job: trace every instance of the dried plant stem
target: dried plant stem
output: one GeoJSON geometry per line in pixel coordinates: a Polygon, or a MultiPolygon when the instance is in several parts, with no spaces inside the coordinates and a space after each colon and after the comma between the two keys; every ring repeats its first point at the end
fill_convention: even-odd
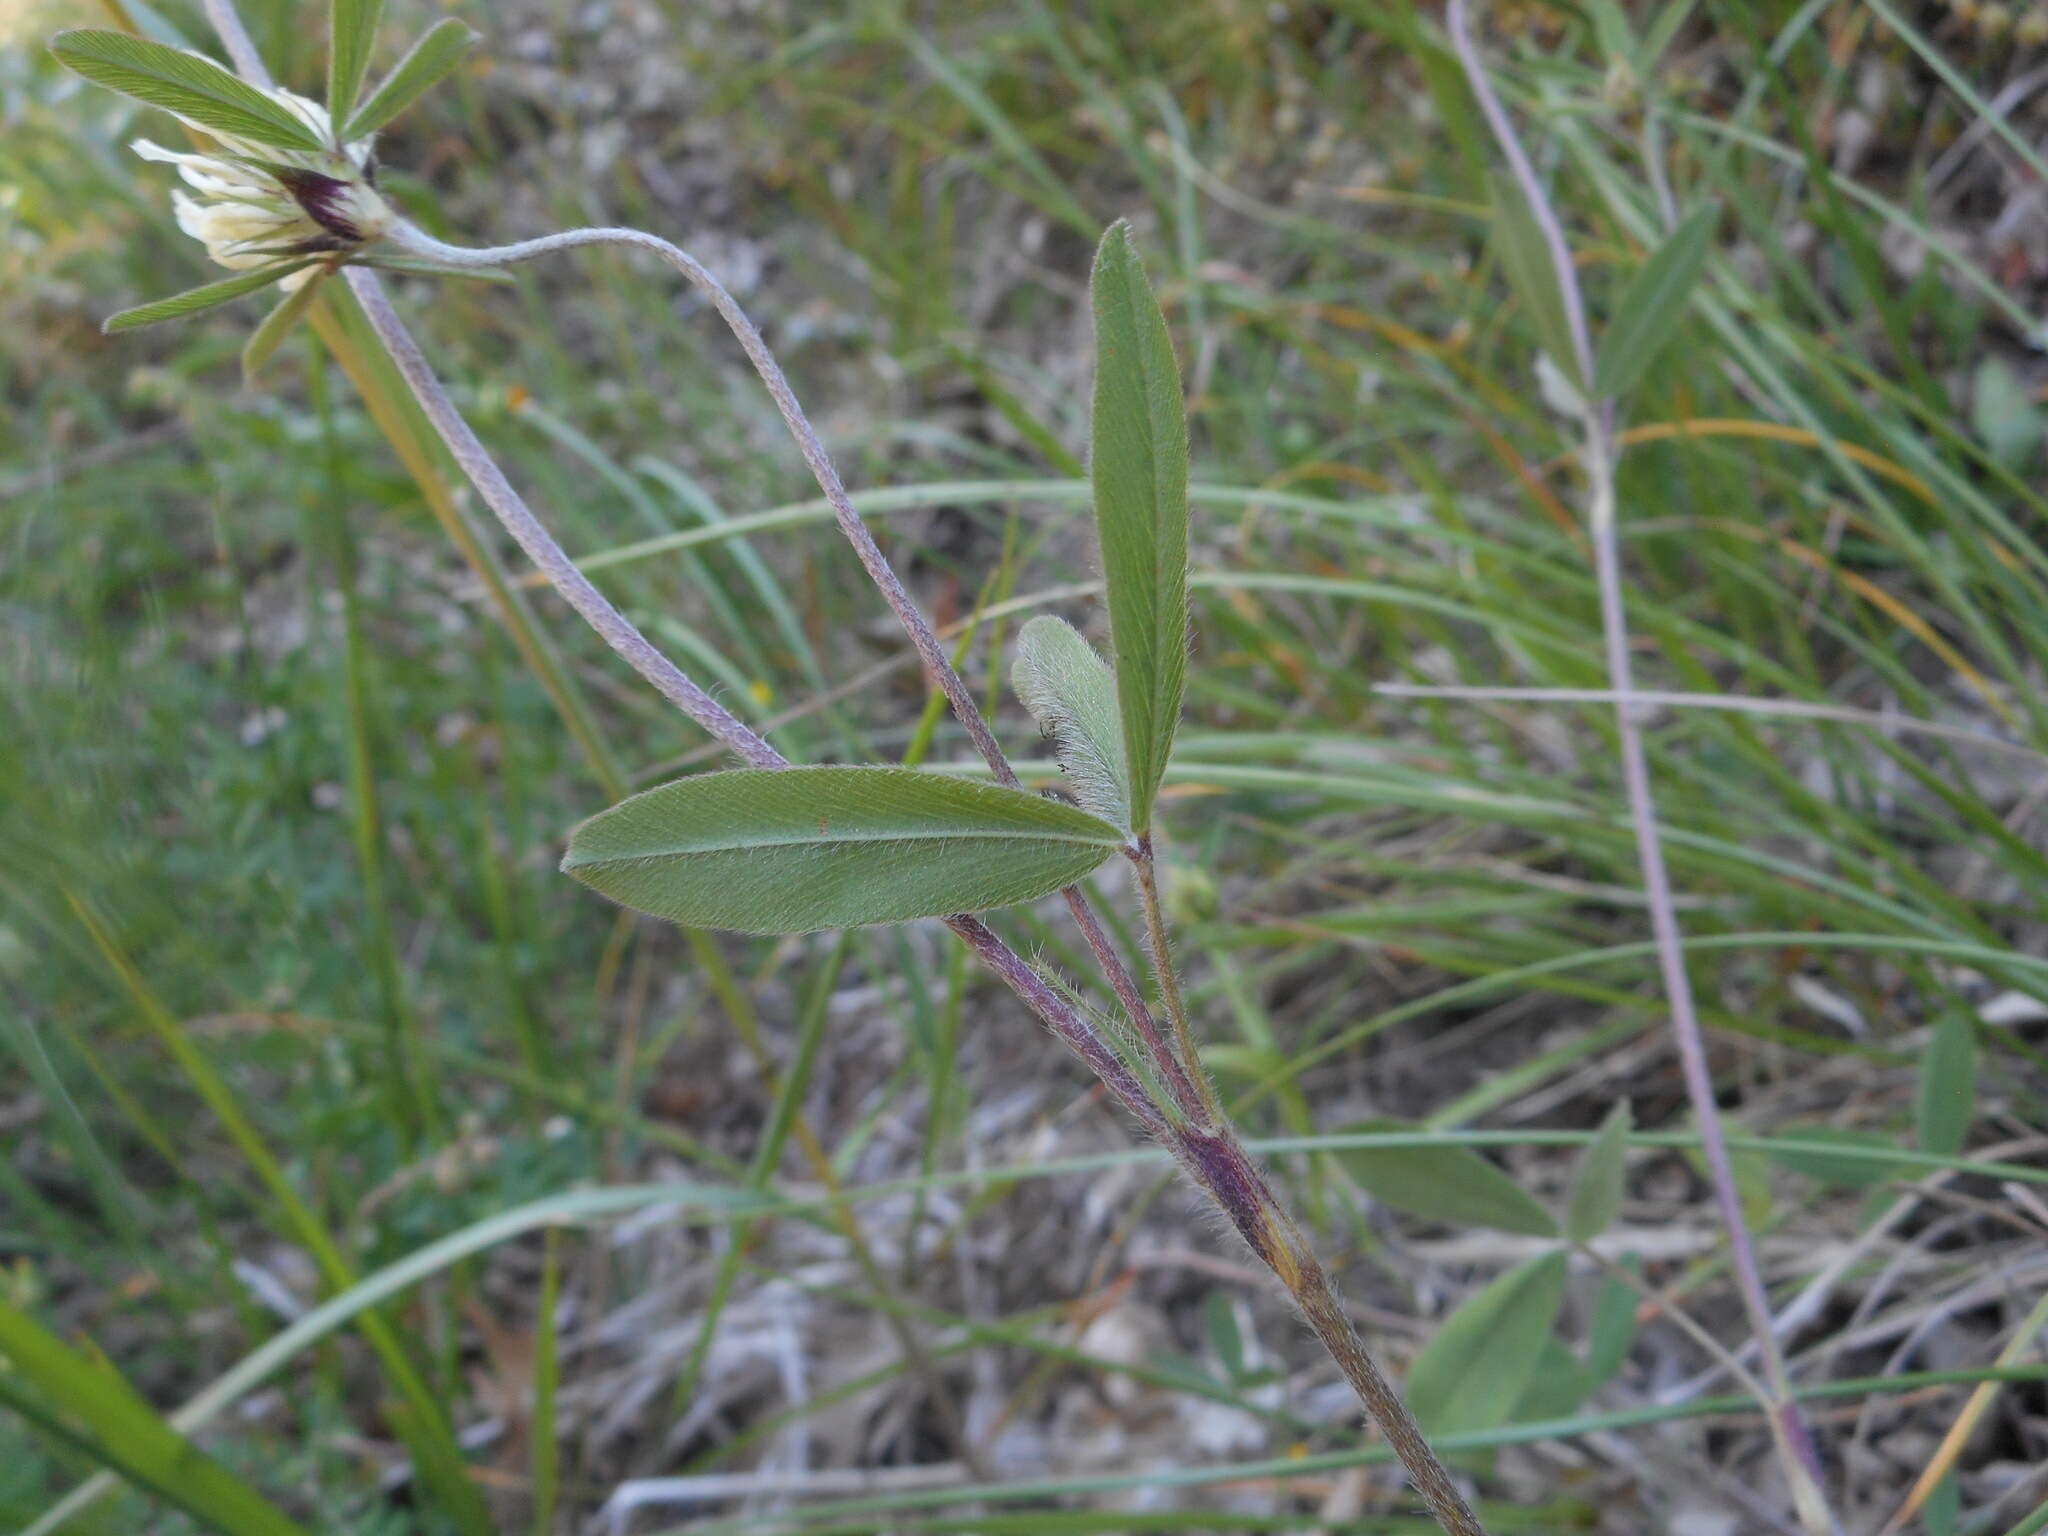
{"type": "Polygon", "coordinates": [[[1588,482],[1588,519],[1600,605],[1609,688],[1617,698],[1616,723],[1622,774],[1672,1031],[1729,1247],[1731,1266],[1761,1356],[1769,1423],[1803,1525],[1818,1536],[1836,1528],[1821,1489],[1821,1470],[1814,1442],[1794,1399],[1728,1152],[1684,954],[1637,710],[1616,519],[1614,401],[1592,397],[1596,361],[1583,298],[1560,220],[1491,82],[1471,35],[1466,0],[1448,0],[1445,23],[1465,76],[1542,234],[1555,272],[1582,389],[1583,463],[1588,482]]]}

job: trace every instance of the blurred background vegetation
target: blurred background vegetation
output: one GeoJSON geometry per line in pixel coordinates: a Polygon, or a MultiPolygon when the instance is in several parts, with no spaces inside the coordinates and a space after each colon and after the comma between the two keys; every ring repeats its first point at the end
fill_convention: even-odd
{"type": "MultiPolygon", "coordinates": [[[[553,870],[571,823],[713,755],[545,595],[517,589],[523,634],[461,543],[523,578],[338,306],[249,390],[234,369],[251,312],[109,339],[102,316],[210,275],[127,139],[165,126],[52,68],[41,40],[110,13],[84,1],[0,7],[0,682],[0,1246],[7,1300],[168,1413],[336,1289],[499,1217],[503,1239],[432,1259],[365,1333],[333,1325],[195,1433],[311,1530],[392,1534],[478,1528],[408,1457],[403,1359],[459,1437],[498,1530],[1418,1530],[1327,1360],[1067,1059],[930,924],[769,943],[685,934],[614,912],[553,870]]],[[[636,223],[681,242],[759,318],[921,602],[957,636],[1018,752],[1042,757],[1001,682],[1019,615],[1087,612],[1085,263],[1104,223],[1132,217],[1181,350],[1195,444],[1195,657],[1168,818],[1181,946],[1216,1078],[1255,1134],[1301,1138],[1390,1123],[1461,1133],[1537,1200],[1557,1201],[1575,1156],[1540,1133],[1589,1130],[1624,1095],[1646,1131],[1687,1131],[1605,707],[1575,699],[1388,697],[1375,684],[1581,691],[1605,686],[1571,422],[1546,403],[1534,324],[1510,299],[1488,238],[1488,142],[1429,9],[1405,3],[468,0],[476,58],[381,143],[391,193],[435,234],[485,244],[581,223],[636,223]]],[[[2048,1031],[2048,570],[2040,455],[2048,222],[2043,12],[1898,0],[1490,5],[1486,41],[1602,311],[1678,212],[1722,209],[1704,279],[1624,421],[1622,528],[1641,686],[1780,701],[1773,713],[1666,704],[1650,714],[1652,764],[1725,1108],[1799,1385],[1907,1374],[1816,1406],[1832,1494],[1848,1529],[1872,1531],[1932,1468],[1924,1530],[2007,1532],[2047,1498],[2048,1392],[2037,1367],[2048,1204],[2008,1166],[2042,1160],[2048,1031]],[[1967,1385],[1992,1365],[2014,1368],[1951,1449],[1967,1385]],[[1978,1157],[1976,1170],[1872,1160],[1870,1147],[1978,1157]],[[1862,1157],[1772,1154],[1783,1137],[1836,1138],[1862,1157]]],[[[601,252],[523,270],[513,286],[400,280],[398,302],[514,479],[649,632],[797,761],[967,760],[723,330],[653,267],[601,252]]],[[[1760,1422],[1678,1312],[1730,1349],[1744,1337],[1707,1188],[1681,1147],[1638,1150],[1620,1222],[1600,1246],[1652,1289],[1644,1301],[1582,1259],[1530,1369],[1479,1405],[1468,1463],[1500,1530],[1789,1530],[1760,1422]]],[[[1297,1145],[1278,1160],[1371,1334],[1403,1365],[1459,1303],[1545,1245],[1448,1193],[1400,1201],[1385,1157],[1297,1145]]],[[[0,1414],[0,1526],[28,1525],[94,1468],[57,1413],[0,1414]]],[[[316,89],[324,8],[252,2],[248,16],[281,80],[316,89]]],[[[187,1515],[120,1493],[72,1529],[184,1531],[187,1515]]],[[[1003,922],[1052,962],[1085,970],[1053,912],[1003,922]]],[[[127,5],[113,19],[205,40],[196,7],[127,5]]],[[[1423,1154],[1425,1192],[1484,1176],[1423,1154]]],[[[388,34],[419,29],[433,8],[394,0],[388,34]]]]}

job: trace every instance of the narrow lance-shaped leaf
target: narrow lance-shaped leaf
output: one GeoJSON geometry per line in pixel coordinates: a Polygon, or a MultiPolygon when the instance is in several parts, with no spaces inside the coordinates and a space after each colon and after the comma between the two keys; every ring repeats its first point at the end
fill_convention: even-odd
{"type": "Polygon", "coordinates": [[[1182,703],[1187,653],[1188,446],[1179,373],[1165,321],[1133,246],[1127,225],[1119,222],[1106,231],[1090,276],[1097,348],[1090,465],[1127,767],[1131,831],[1142,837],[1150,830],[1152,806],[1172,746],[1182,703]]]}
{"type": "Polygon", "coordinates": [[[1653,70],[1695,7],[1696,0],[1669,0],[1662,11],[1647,29],[1639,56],[1640,72],[1653,70]]]}
{"type": "Polygon", "coordinates": [[[1719,209],[1710,207],[1698,210],[1673,231],[1646,262],[1624,292],[1600,343],[1596,363],[1596,392],[1603,397],[1619,396],[1631,388],[1674,334],[1682,317],[1687,296],[1697,279],[1709,249],[1719,209]]]}
{"type": "Polygon", "coordinates": [[[311,264],[310,260],[293,260],[240,273],[233,277],[116,313],[103,322],[103,330],[110,333],[147,326],[193,314],[260,290],[311,264]]]}
{"type": "Polygon", "coordinates": [[[1127,831],[1130,825],[1128,772],[1114,677],[1099,655],[1073,627],[1055,616],[1039,615],[1025,624],[1016,639],[1012,669],[1012,685],[1043,733],[1051,738],[1076,800],[1083,809],[1127,831]]]}
{"type": "Polygon", "coordinates": [[[478,34],[457,19],[445,18],[428,30],[398,63],[351,118],[342,133],[343,141],[353,141],[377,130],[409,108],[423,94],[437,84],[455,68],[478,34]]]}
{"type": "Polygon", "coordinates": [[[372,53],[384,0],[330,0],[327,107],[335,124],[347,123],[372,53]]]}
{"type": "Polygon", "coordinates": [[[1979,439],[1997,463],[2016,474],[2026,472],[2039,449],[2043,434],[2043,416],[2031,388],[2002,357],[1986,357],[1977,368],[1973,384],[1970,419],[1979,439]]]}
{"type": "Polygon", "coordinates": [[[1524,1389],[1510,1412],[1509,1422],[1520,1423],[1566,1418],[1575,1413],[1596,1386],[1583,1363],[1554,1333],[1545,1338],[1535,1366],[1524,1389]]]}
{"type": "Polygon", "coordinates": [[[1041,897],[1077,881],[1123,845],[1119,829],[1078,809],[1024,791],[899,768],[835,766],[736,770],[687,778],[637,795],[582,823],[572,833],[562,869],[621,904],[682,924],[759,933],[791,933],[987,910],[1041,897]]]}
{"type": "Polygon", "coordinates": [[[66,66],[91,81],[142,102],[171,112],[198,126],[275,148],[314,152],[326,147],[312,129],[282,104],[209,59],[122,32],[87,28],[61,32],[51,41],[51,52],[66,66]]]}
{"type": "Polygon", "coordinates": [[[1562,1301],[1567,1269],[1565,1254],[1553,1251],[1505,1274],[1463,1303],[1441,1326],[1411,1364],[1408,1381],[1409,1407],[1424,1433],[1434,1436],[1486,1430],[1507,1422],[1538,1367],[1562,1301]]]}
{"type": "Polygon", "coordinates": [[[317,274],[284,297],[249,336],[242,353],[244,383],[253,382],[263,367],[294,328],[318,295],[323,274],[317,274]]]}
{"type": "Polygon", "coordinates": [[[1629,1102],[1625,1099],[1617,1103],[1604,1120],[1594,1141],[1588,1146],[1578,1166],[1572,1183],[1565,1230],[1573,1242],[1589,1242],[1607,1229],[1618,1216],[1625,1188],[1625,1163],[1632,1118],[1629,1102]]]}
{"type": "Polygon", "coordinates": [[[1491,176],[1494,241],[1510,286],[1529,315],[1542,348],[1573,385],[1584,388],[1555,262],[1537,221],[1517,185],[1506,176],[1496,172],[1491,176]]]}

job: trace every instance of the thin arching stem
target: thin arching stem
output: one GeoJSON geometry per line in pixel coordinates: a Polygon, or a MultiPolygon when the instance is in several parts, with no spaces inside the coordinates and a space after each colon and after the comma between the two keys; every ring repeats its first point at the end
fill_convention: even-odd
{"type": "MultiPolygon", "coordinates": [[[[975,917],[955,917],[948,925],[1083,1059],[1142,1125],[1167,1146],[1283,1283],[1398,1454],[1435,1519],[1452,1536],[1485,1536],[1482,1526],[1354,1329],[1313,1251],[1205,1094],[1184,1021],[1187,1061],[1162,1039],[1127,973],[1077,888],[1067,896],[1094,950],[1146,1039],[1148,1058],[1168,1084],[1182,1119],[1170,1122],[1131,1070],[1076,1008],[975,917]]],[[[452,264],[493,266],[586,244],[625,244],[658,253],[704,290],[732,328],[775,399],[857,552],[904,623],[927,666],[1001,782],[1015,787],[1019,782],[930,627],[915,608],[854,509],[767,345],[733,299],[699,263],[666,241],[634,230],[596,229],[570,232],[514,245],[467,252],[406,234],[418,254],[452,264]]],[[[407,374],[437,429],[473,436],[429,370],[407,374]]],[[[387,302],[369,312],[381,338],[417,353],[387,302]]],[[[500,472],[477,481],[495,510],[500,498],[518,499],[500,472]]],[[[375,275],[356,269],[350,282],[375,285],[375,275]]],[[[1160,953],[1161,974],[1171,976],[1170,956],[1160,953]]]]}
{"type": "Polygon", "coordinates": [[[718,279],[690,254],[668,241],[643,231],[617,227],[576,229],[497,247],[467,248],[441,243],[410,225],[402,225],[389,237],[394,247],[446,265],[490,270],[582,246],[627,246],[654,254],[682,275],[719,313],[762,380],[859,560],[912,640],[929,677],[940,689],[999,783],[1018,788],[1020,783],[968,689],[929,623],[925,621],[850,500],[831,459],[772,352],[746,312],[718,279]]]}
{"type": "Polygon", "coordinates": [[[1582,389],[1583,461],[1589,484],[1588,529],[1594,556],[1609,688],[1617,698],[1616,725],[1622,775],[1675,1043],[1728,1242],[1732,1270],[1761,1356],[1773,1431],[1803,1522],[1811,1531],[1828,1531],[1835,1525],[1820,1488],[1821,1470],[1813,1439],[1793,1396],[1727,1147],[1684,953],[1639,716],[1632,699],[1635,690],[1617,524],[1615,402],[1594,396],[1595,356],[1584,299],[1561,223],[1472,41],[1466,0],[1448,0],[1445,23],[1462,69],[1549,250],[1582,389]]]}
{"type": "Polygon", "coordinates": [[[683,672],[605,597],[576,566],[512,487],[495,460],[449,400],[416,342],[397,316],[376,274],[357,266],[347,271],[347,280],[370,323],[456,461],[527,556],[584,621],[665,698],[754,767],[786,767],[787,759],[683,672]]]}

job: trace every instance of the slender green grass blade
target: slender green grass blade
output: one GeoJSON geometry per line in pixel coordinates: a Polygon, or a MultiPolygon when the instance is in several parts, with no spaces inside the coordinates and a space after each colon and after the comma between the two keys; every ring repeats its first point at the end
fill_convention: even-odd
{"type": "Polygon", "coordinates": [[[558,1329],[556,1319],[560,1301],[561,1240],[557,1231],[550,1228],[544,1242],[541,1292],[535,1323],[533,1401],[529,1432],[529,1458],[532,1492],[534,1536],[549,1536],[554,1529],[554,1512],[560,1488],[560,1460],[557,1421],[557,1396],[560,1368],[558,1329]]]}
{"type": "Polygon", "coordinates": [[[0,1398],[43,1421],[80,1426],[79,1443],[131,1481],[171,1503],[222,1536],[304,1536],[303,1529],[247,1483],[171,1429],[121,1377],[59,1341],[5,1299],[0,1299],[0,1353],[12,1371],[0,1374],[0,1398]],[[18,1387],[26,1381],[33,1394],[18,1387]]]}
{"type": "MultiPolygon", "coordinates": [[[[231,1088],[139,973],[92,909],[67,891],[73,911],[147,1023],[280,1210],[293,1237],[309,1251],[328,1289],[342,1292],[357,1282],[338,1244],[299,1193],[231,1088]]],[[[490,1536],[491,1522],[477,1489],[470,1480],[450,1422],[386,1319],[374,1313],[363,1318],[361,1328],[399,1400],[396,1420],[423,1481],[466,1536],[490,1536]]]]}
{"type": "Polygon", "coordinates": [[[991,96],[918,31],[908,26],[893,28],[896,37],[919,65],[968,111],[1001,150],[1021,168],[1030,186],[1030,195],[1041,207],[1077,230],[1089,230],[1095,222],[1075,198],[1066,181],[1056,174],[991,96]]]}

